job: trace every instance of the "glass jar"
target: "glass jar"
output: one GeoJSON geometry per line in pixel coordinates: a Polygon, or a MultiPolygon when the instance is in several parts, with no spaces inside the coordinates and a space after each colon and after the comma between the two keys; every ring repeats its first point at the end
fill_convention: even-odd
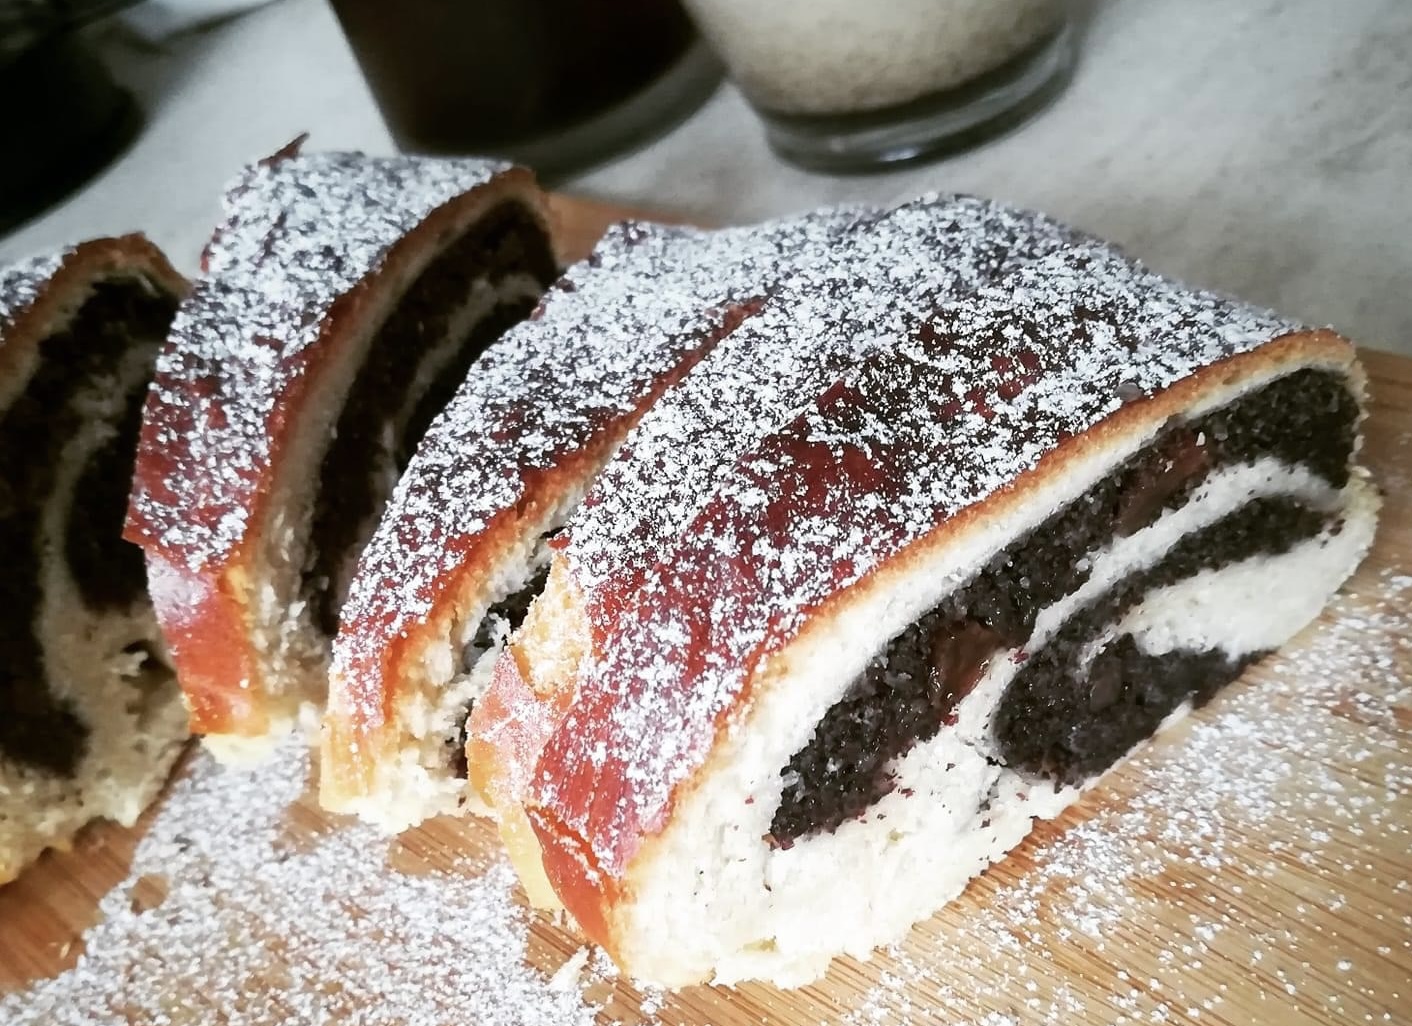
{"type": "Polygon", "coordinates": [[[856,170],[921,157],[968,145],[1013,125],[1036,111],[1061,90],[1073,63],[1073,36],[1065,0],[769,0],[687,0],[688,8],[726,63],[730,73],[764,120],[772,147],[788,160],[826,170],[856,170]]]}

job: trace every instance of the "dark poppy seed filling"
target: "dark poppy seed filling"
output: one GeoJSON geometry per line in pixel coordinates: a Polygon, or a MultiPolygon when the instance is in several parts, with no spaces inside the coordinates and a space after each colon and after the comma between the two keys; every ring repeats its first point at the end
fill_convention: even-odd
{"type": "MultiPolygon", "coordinates": [[[[1345,485],[1356,432],[1358,406],[1339,373],[1309,369],[1294,372],[1214,412],[1167,426],[1152,442],[1080,497],[995,556],[974,578],[892,640],[819,722],[811,739],[782,770],[783,792],[770,829],[770,842],[785,848],[807,834],[832,831],[895,789],[889,766],[915,744],[935,736],[980,677],[997,649],[1023,646],[1040,611],[1081,587],[1088,577],[1087,556],[1152,523],[1163,511],[1181,506],[1211,470],[1271,457],[1306,469],[1337,487],[1345,485]]],[[[1088,672],[1074,664],[1081,647],[1151,589],[1262,553],[1280,553],[1323,529],[1326,518],[1289,500],[1261,499],[1181,541],[1157,566],[1133,576],[1092,607],[1077,614],[1014,679],[996,712],[996,736],[1008,765],[1070,781],[1105,768],[1154,731],[1164,716],[1186,700],[1205,701],[1256,657],[1230,662],[1220,653],[1173,653],[1154,660],[1121,640],[1099,655],[1088,672]],[[1075,684],[1094,672],[1086,689],[1075,684]]]]}
{"type": "Polygon", "coordinates": [[[145,568],[141,548],[121,538],[131,485],[149,375],[130,383],[121,417],[112,436],[92,454],[76,484],[66,532],[65,549],[67,564],[87,606],[95,610],[123,609],[144,596],[146,583],[145,568]]]}
{"type": "Polygon", "coordinates": [[[65,329],[40,341],[40,362],[26,389],[0,416],[0,550],[7,554],[0,585],[0,689],[0,756],[56,775],[73,776],[86,748],[88,728],[80,721],[71,702],[56,697],[47,683],[42,639],[38,636],[44,554],[41,547],[42,518],[59,482],[65,446],[81,431],[97,429],[92,412],[78,398],[106,378],[125,391],[122,406],[111,426],[112,435],[92,452],[78,479],[64,531],[64,557],[82,602],[95,611],[123,610],[141,599],[145,591],[145,571],[140,549],[121,539],[143,402],[157,347],[175,314],[176,300],[133,280],[99,283],[65,329]],[[140,352],[146,365],[134,376],[129,353],[140,352]]]}
{"type": "Polygon", "coordinates": [[[476,635],[463,651],[462,668],[468,673],[484,655],[497,644],[497,632],[505,628],[510,632],[517,630],[523,622],[531,605],[545,588],[550,567],[548,562],[534,572],[521,588],[490,606],[478,625],[476,635]]]}
{"type": "Polygon", "coordinates": [[[361,543],[388,496],[388,470],[401,473],[435,415],[452,398],[475,358],[505,331],[530,313],[537,301],[531,297],[503,299],[475,323],[417,398],[413,393],[424,356],[445,341],[452,320],[470,296],[475,282],[484,278],[492,288],[514,275],[528,275],[544,290],[559,273],[545,233],[533,215],[520,204],[509,201],[489,213],[423,270],[379,331],[349,393],[322,464],[309,544],[310,556],[304,579],[306,591],[313,600],[316,625],[328,636],[335,634],[352,551],[361,543]],[[403,414],[409,400],[414,403],[409,415],[403,414]]]}
{"type": "Polygon", "coordinates": [[[1233,660],[1220,651],[1188,651],[1151,658],[1140,651],[1131,637],[1120,638],[1100,652],[1087,669],[1079,663],[1086,643],[1118,620],[1151,591],[1177,583],[1203,570],[1217,569],[1258,555],[1280,555],[1332,525],[1331,518],[1288,497],[1257,498],[1216,523],[1182,537],[1156,565],[1128,576],[1066,623],[1041,650],[1030,657],[1011,682],[997,708],[994,731],[1002,759],[1011,768],[1072,784],[1106,769],[1157,729],[1163,719],[1188,699],[1201,706],[1264,653],[1252,653],[1233,660]]]}

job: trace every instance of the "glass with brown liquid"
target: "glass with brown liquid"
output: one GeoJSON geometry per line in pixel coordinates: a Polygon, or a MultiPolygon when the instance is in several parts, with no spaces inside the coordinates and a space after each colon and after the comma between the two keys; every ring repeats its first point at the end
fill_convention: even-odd
{"type": "Polygon", "coordinates": [[[580,167],[641,141],[684,118],[711,94],[720,72],[676,0],[330,0],[394,138],[402,149],[420,153],[505,155],[550,174],[580,167]]]}

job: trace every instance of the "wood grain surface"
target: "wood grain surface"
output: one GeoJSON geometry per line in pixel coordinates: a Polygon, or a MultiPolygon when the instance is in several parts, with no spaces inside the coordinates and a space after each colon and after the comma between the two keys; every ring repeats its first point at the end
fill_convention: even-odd
{"type": "MultiPolygon", "coordinates": [[[[686,1024],[959,1023],[1011,1026],[1021,1023],[1409,1023],[1412,1015],[1412,624],[1412,359],[1365,353],[1372,394],[1365,455],[1386,495],[1375,552],[1318,624],[1110,776],[1057,822],[1041,824],[1023,845],[895,947],[864,962],[841,958],[822,982],[792,993],[758,985],[646,995],[612,974],[589,972],[585,998],[601,1006],[599,1022],[686,1024]]],[[[21,991],[74,965],[105,893],[125,885],[135,907],[160,904],[167,895],[160,875],[129,879],[128,867],[153,811],[133,830],[95,824],[70,852],[51,852],[0,894],[0,993],[21,991]]],[[[485,822],[439,819],[400,837],[390,861],[404,872],[430,867],[470,873],[496,859],[495,831],[485,822]]],[[[558,203],[566,249],[581,255],[622,209],[563,199],[558,203]]],[[[526,957],[551,974],[580,949],[580,940],[546,920],[533,920],[526,957]]],[[[290,832],[311,837],[338,827],[307,795],[287,812],[290,832]]],[[[399,1022],[395,1009],[382,1019],[363,1010],[348,1021],[399,1022]]],[[[445,1023],[469,1022],[448,1009],[445,1023]]]]}

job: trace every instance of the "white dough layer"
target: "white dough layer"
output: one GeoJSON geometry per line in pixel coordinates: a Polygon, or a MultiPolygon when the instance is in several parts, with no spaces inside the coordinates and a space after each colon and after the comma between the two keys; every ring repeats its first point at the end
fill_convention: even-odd
{"type": "Polygon", "coordinates": [[[1150,592],[1141,603],[1128,612],[1112,632],[1113,636],[1131,635],[1142,651],[1155,656],[1175,651],[1220,648],[1233,658],[1274,649],[1289,639],[1288,625],[1312,622],[1341,582],[1371,546],[1375,523],[1375,502],[1371,488],[1361,486],[1351,489],[1349,514],[1340,532],[1312,538],[1279,555],[1257,556],[1220,569],[1206,570],[1175,584],[1150,592]]]}

